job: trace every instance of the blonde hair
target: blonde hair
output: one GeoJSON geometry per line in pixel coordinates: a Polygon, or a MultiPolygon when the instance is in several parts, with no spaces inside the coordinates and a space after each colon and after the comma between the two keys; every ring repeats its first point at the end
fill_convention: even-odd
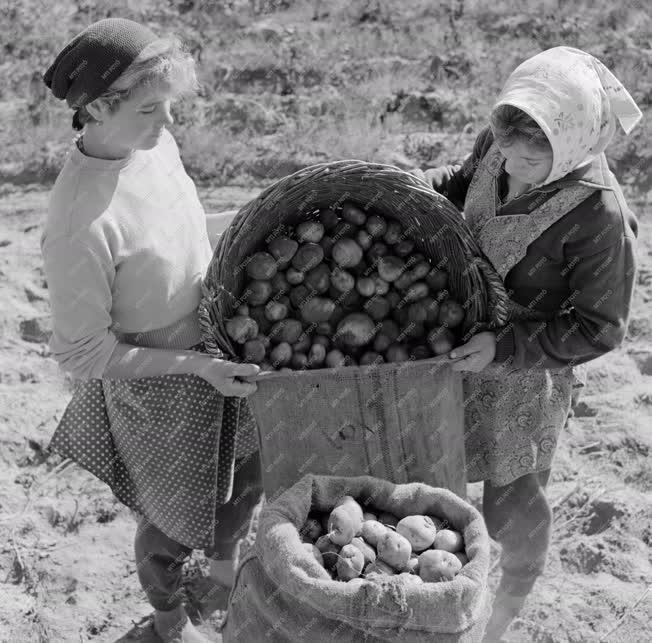
{"type": "Polygon", "coordinates": [[[536,121],[519,108],[508,104],[499,106],[491,112],[490,124],[495,140],[506,147],[517,141],[531,145],[540,150],[552,150],[550,143],[546,135],[536,121]]]}
{"type": "MultiPolygon", "coordinates": [[[[163,83],[169,84],[175,97],[192,94],[198,91],[200,85],[196,75],[195,61],[175,35],[152,41],[112,84],[107,91],[92,102],[101,101],[108,105],[109,111],[113,112],[117,110],[121,102],[128,99],[138,89],[163,83]]],[[[76,110],[73,116],[73,128],[80,131],[86,123],[96,122],[84,105],[76,110]]]]}

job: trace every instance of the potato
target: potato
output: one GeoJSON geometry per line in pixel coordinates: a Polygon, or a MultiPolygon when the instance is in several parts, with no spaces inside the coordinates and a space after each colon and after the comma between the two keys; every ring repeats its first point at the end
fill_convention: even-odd
{"type": "Polygon", "coordinates": [[[241,316],[248,317],[249,315],[249,306],[245,304],[241,304],[243,305],[238,306],[235,311],[235,316],[241,316]]]}
{"type": "Polygon", "coordinates": [[[278,321],[283,319],[288,316],[288,307],[281,303],[274,301],[269,301],[265,306],[265,315],[268,320],[273,321],[278,321]]]}
{"type": "Polygon", "coordinates": [[[302,370],[308,368],[308,356],[304,353],[294,352],[291,359],[291,367],[295,370],[302,370]]]}
{"type": "Polygon", "coordinates": [[[283,272],[278,272],[270,281],[272,288],[274,294],[285,293],[289,292],[291,286],[283,272]]]}
{"type": "Polygon", "coordinates": [[[337,224],[339,220],[337,213],[331,209],[321,209],[318,216],[319,220],[323,225],[326,230],[330,230],[334,228],[337,224]]]}
{"type": "Polygon", "coordinates": [[[289,309],[291,307],[291,303],[289,297],[285,295],[279,295],[281,296],[276,296],[275,299],[278,303],[280,303],[284,305],[289,309]]]}
{"type": "Polygon", "coordinates": [[[305,277],[304,273],[296,269],[291,267],[286,272],[286,280],[291,286],[295,286],[300,284],[304,281],[305,277]]]}
{"type": "Polygon", "coordinates": [[[398,524],[399,520],[396,516],[388,512],[382,512],[379,514],[378,521],[385,525],[389,525],[394,527],[398,524]]]}
{"type": "Polygon", "coordinates": [[[376,274],[371,276],[374,281],[375,287],[375,294],[382,296],[386,295],[389,291],[390,286],[389,283],[376,274]]]}
{"type": "Polygon", "coordinates": [[[361,529],[362,523],[361,517],[357,515],[357,511],[348,504],[337,506],[331,511],[328,523],[328,537],[335,543],[341,546],[348,544],[361,529]]]}
{"type": "Polygon", "coordinates": [[[244,342],[242,354],[244,362],[259,364],[264,360],[266,353],[265,345],[257,338],[244,342]]]}
{"type": "Polygon", "coordinates": [[[406,567],[406,571],[412,574],[418,574],[419,563],[417,555],[413,554],[409,560],[406,567]]]}
{"type": "Polygon", "coordinates": [[[423,261],[418,261],[414,267],[410,271],[416,282],[426,278],[432,267],[427,259],[421,260],[423,261]]]}
{"type": "Polygon", "coordinates": [[[432,296],[428,296],[418,301],[418,303],[424,308],[426,312],[426,317],[425,322],[429,325],[436,323],[438,317],[439,309],[439,304],[432,296]]]}
{"type": "Polygon", "coordinates": [[[367,217],[366,213],[358,207],[351,203],[343,203],[342,210],[342,219],[355,225],[363,225],[366,223],[367,217]]]}
{"type": "Polygon", "coordinates": [[[332,542],[328,536],[325,533],[316,540],[315,545],[322,555],[323,560],[323,564],[326,569],[333,569],[337,563],[340,546],[332,542]]]}
{"type": "Polygon", "coordinates": [[[373,244],[373,238],[370,233],[365,230],[359,230],[357,234],[355,239],[359,246],[364,250],[368,250],[373,244]]]}
{"type": "Polygon", "coordinates": [[[363,249],[352,239],[344,237],[338,240],[333,247],[332,252],[332,258],[341,268],[350,268],[359,264],[363,255],[363,249]]]}
{"type": "MultiPolygon", "coordinates": [[[[270,331],[272,327],[273,322],[267,319],[265,312],[265,308],[261,306],[252,307],[254,306],[250,307],[250,312],[249,317],[255,320],[258,326],[258,335],[262,334],[267,336],[270,331]]],[[[228,329],[227,332],[228,335],[228,329]]]]}
{"type": "Polygon", "coordinates": [[[393,245],[398,243],[401,241],[402,229],[401,224],[395,221],[388,222],[386,231],[383,236],[383,240],[389,245],[393,245]]]}
{"type": "Polygon", "coordinates": [[[319,294],[323,294],[328,291],[330,283],[330,268],[324,263],[320,263],[320,264],[305,274],[304,283],[308,288],[311,288],[319,294]]]}
{"type": "Polygon", "coordinates": [[[324,258],[330,261],[332,257],[332,249],[336,241],[330,236],[325,236],[320,240],[319,245],[321,246],[324,253],[324,258]]]}
{"type": "Polygon", "coordinates": [[[324,225],[322,223],[315,221],[304,221],[296,226],[296,236],[299,241],[303,243],[307,242],[318,243],[323,238],[325,231],[324,225]]]}
{"type": "Polygon", "coordinates": [[[289,343],[285,342],[281,342],[274,347],[270,352],[270,359],[274,367],[285,366],[289,364],[292,358],[292,349],[289,343]]]}
{"type": "Polygon", "coordinates": [[[338,324],[336,333],[346,345],[354,347],[365,345],[372,341],[376,332],[376,328],[374,322],[369,315],[362,313],[353,313],[348,315],[338,324]]]}
{"type": "Polygon", "coordinates": [[[403,341],[403,338],[410,340],[416,339],[420,340],[426,336],[426,330],[424,324],[421,322],[410,322],[408,321],[402,330],[398,340],[403,341]]]}
{"type": "Polygon", "coordinates": [[[376,520],[372,519],[363,520],[361,531],[361,535],[365,542],[374,547],[377,547],[378,542],[385,534],[388,530],[388,527],[376,520]]]}
{"type": "Polygon", "coordinates": [[[432,290],[436,291],[441,290],[445,288],[448,282],[448,274],[444,271],[437,268],[432,268],[426,276],[426,282],[432,290]]]}
{"type": "Polygon", "coordinates": [[[400,258],[393,255],[388,255],[379,258],[377,267],[379,276],[384,280],[391,283],[400,277],[405,268],[404,261],[400,258]]]}
{"type": "Polygon", "coordinates": [[[246,273],[249,278],[255,280],[270,280],[276,273],[278,269],[276,260],[272,254],[265,252],[257,252],[249,260],[246,267],[246,273]]]}
{"type": "Polygon", "coordinates": [[[346,292],[339,292],[332,285],[329,291],[329,295],[335,303],[350,312],[354,310],[357,311],[360,306],[361,301],[361,297],[355,288],[346,292]]]}
{"type": "Polygon", "coordinates": [[[434,541],[437,533],[437,530],[433,522],[428,516],[420,515],[410,515],[400,520],[396,526],[396,532],[405,537],[409,542],[413,551],[418,552],[422,551],[430,547],[434,541]]]}
{"type": "Polygon", "coordinates": [[[409,361],[409,355],[407,349],[403,345],[394,343],[387,348],[385,352],[385,357],[388,362],[393,363],[404,362],[409,361]]]}
{"type": "Polygon", "coordinates": [[[310,347],[308,355],[308,368],[317,368],[323,366],[326,358],[326,349],[323,345],[315,343],[310,347]]]}
{"type": "Polygon", "coordinates": [[[226,331],[229,337],[237,343],[242,344],[256,337],[258,333],[258,325],[256,321],[250,317],[236,316],[226,322],[226,331]]]}
{"type": "Polygon", "coordinates": [[[419,555],[419,575],[425,582],[436,582],[452,580],[460,570],[462,566],[461,562],[450,552],[438,550],[427,550],[419,555]]]}
{"type": "Polygon", "coordinates": [[[414,278],[412,274],[409,270],[405,270],[393,283],[394,288],[400,291],[405,291],[411,286],[414,281],[414,278]]]}
{"type": "Polygon", "coordinates": [[[324,566],[324,562],[322,554],[318,548],[314,544],[307,542],[305,542],[301,545],[308,554],[313,556],[318,563],[323,567],[324,566]]]}
{"type": "Polygon", "coordinates": [[[425,282],[416,282],[411,284],[405,293],[405,298],[408,302],[412,302],[417,301],[426,297],[429,293],[429,288],[425,282]]]}
{"type": "Polygon", "coordinates": [[[451,351],[454,346],[455,338],[452,332],[448,328],[440,327],[436,327],[430,331],[427,337],[428,344],[432,352],[436,355],[442,355],[451,351]]]}
{"type": "Polygon", "coordinates": [[[382,536],[377,545],[377,555],[379,559],[388,564],[396,570],[401,571],[405,569],[412,553],[411,545],[407,539],[399,533],[388,530],[386,534],[382,536]]]}
{"type": "Polygon", "coordinates": [[[396,574],[396,572],[391,566],[384,562],[376,558],[376,560],[368,565],[367,566],[364,571],[365,575],[372,574],[390,575],[391,576],[396,574]]]}
{"type": "Polygon", "coordinates": [[[331,232],[331,236],[335,242],[343,238],[347,238],[354,239],[359,229],[356,225],[346,221],[340,220],[331,232]]]}
{"type": "Polygon", "coordinates": [[[363,304],[364,309],[374,321],[380,321],[385,319],[390,314],[390,306],[388,301],[383,296],[376,295],[363,304]]]}
{"type": "Polygon", "coordinates": [[[284,270],[289,266],[291,261],[299,246],[299,244],[294,240],[286,236],[278,237],[269,242],[268,246],[268,250],[275,260],[278,270],[284,270]]]}
{"type": "Polygon", "coordinates": [[[312,341],[309,335],[304,331],[296,342],[292,344],[293,352],[298,353],[307,353],[312,345],[312,341]]]}
{"type": "MultiPolygon", "coordinates": [[[[335,507],[341,506],[345,506],[349,507],[352,513],[359,519],[360,523],[360,529],[361,529],[363,518],[363,511],[360,505],[353,497],[349,495],[345,495],[338,499],[335,504],[335,507]]],[[[355,536],[359,535],[359,529],[358,531],[355,536]]]]}
{"type": "Polygon", "coordinates": [[[316,517],[309,516],[304,523],[302,527],[298,533],[307,535],[312,542],[316,541],[323,533],[324,531],[320,522],[316,517]]]}
{"type": "Polygon", "coordinates": [[[469,561],[468,557],[465,553],[461,552],[454,552],[454,556],[461,562],[462,566],[466,565],[469,561]]]}
{"type": "Polygon", "coordinates": [[[330,280],[333,287],[340,293],[347,292],[353,289],[356,283],[352,274],[338,267],[335,267],[330,274],[330,280]]]}
{"type": "Polygon", "coordinates": [[[429,359],[432,355],[430,349],[425,345],[421,344],[411,348],[409,352],[411,359],[418,360],[429,359]]]}
{"type": "Polygon", "coordinates": [[[438,531],[435,537],[433,545],[434,549],[447,551],[451,553],[454,553],[462,551],[464,547],[463,538],[459,532],[449,529],[443,529],[438,531]]]}
{"type": "Polygon", "coordinates": [[[443,326],[451,328],[458,326],[463,320],[465,316],[464,310],[460,304],[451,299],[445,299],[439,306],[438,322],[443,326]]]}
{"type": "Polygon", "coordinates": [[[380,257],[388,255],[389,249],[385,243],[378,241],[377,240],[370,248],[367,252],[367,256],[372,262],[380,258],[380,257]]]}
{"type": "Polygon", "coordinates": [[[385,296],[390,305],[390,309],[395,309],[401,302],[402,298],[400,294],[394,290],[390,290],[385,296]]]}
{"type": "Polygon", "coordinates": [[[254,280],[249,283],[246,288],[247,300],[251,306],[257,306],[265,304],[270,298],[273,292],[273,289],[270,281],[254,280]]]}
{"type": "Polygon", "coordinates": [[[413,241],[409,239],[404,239],[395,245],[393,252],[400,257],[406,257],[411,254],[414,249],[415,245],[413,241]]]}
{"type": "Polygon", "coordinates": [[[376,215],[372,215],[367,218],[365,227],[369,234],[375,239],[382,237],[385,233],[387,229],[387,224],[385,220],[381,217],[376,215]]]}
{"type": "Polygon", "coordinates": [[[328,368],[342,368],[347,366],[345,355],[341,351],[337,349],[333,349],[326,354],[325,363],[328,368]]]}
{"type": "Polygon", "coordinates": [[[324,252],[321,246],[315,243],[308,242],[300,246],[292,259],[292,265],[295,269],[305,273],[314,268],[323,261],[324,256],[324,252]]]}
{"type": "Polygon", "coordinates": [[[338,579],[345,581],[351,580],[360,576],[364,567],[364,557],[362,552],[352,544],[345,544],[339,552],[339,557],[336,565],[337,575],[338,579]]]}
{"type": "Polygon", "coordinates": [[[303,331],[302,325],[300,321],[293,319],[285,319],[274,323],[269,333],[270,339],[273,343],[279,343],[284,342],[290,344],[296,343],[300,338],[303,331]]]}
{"type": "Polygon", "coordinates": [[[266,350],[271,346],[271,342],[268,336],[261,334],[259,330],[259,333],[256,338],[258,340],[261,342],[266,350]]]}
{"type": "Polygon", "coordinates": [[[359,365],[363,366],[370,365],[377,365],[385,362],[383,356],[379,353],[375,351],[366,351],[361,357],[359,361],[359,365]]]}
{"type": "MultiPolygon", "coordinates": [[[[315,331],[320,333],[314,336],[312,340],[313,344],[321,344],[324,348],[329,349],[331,342],[329,338],[321,333],[322,327],[322,324],[320,324],[315,331]]],[[[327,334],[331,334],[332,330],[327,328],[327,334]]]]}
{"type": "Polygon", "coordinates": [[[362,277],[357,280],[356,284],[356,288],[359,293],[363,296],[368,298],[373,296],[376,291],[376,286],[374,280],[368,277],[362,277]]]}
{"type": "Polygon", "coordinates": [[[368,272],[369,268],[366,260],[363,256],[358,264],[350,268],[350,272],[357,278],[368,276],[367,272],[368,272]]]}
{"type": "Polygon", "coordinates": [[[414,302],[407,307],[408,314],[407,312],[408,321],[416,323],[421,323],[426,321],[428,316],[428,310],[425,304],[424,306],[425,298],[420,301],[414,302]]]}
{"type": "Polygon", "coordinates": [[[362,553],[364,557],[365,565],[375,561],[376,559],[376,553],[374,549],[360,537],[354,537],[351,542],[351,544],[358,548],[362,553]]]}
{"type": "Polygon", "coordinates": [[[291,303],[294,308],[298,310],[305,301],[309,299],[312,291],[304,284],[300,284],[297,286],[293,287],[289,294],[289,298],[291,303]]]}
{"type": "Polygon", "coordinates": [[[324,321],[328,321],[335,309],[335,304],[331,299],[316,296],[301,304],[300,305],[300,311],[302,319],[308,323],[319,323],[324,321]]]}
{"type": "Polygon", "coordinates": [[[377,515],[372,512],[366,511],[364,512],[363,513],[363,521],[370,520],[372,520],[376,521],[377,519],[377,515]]]}

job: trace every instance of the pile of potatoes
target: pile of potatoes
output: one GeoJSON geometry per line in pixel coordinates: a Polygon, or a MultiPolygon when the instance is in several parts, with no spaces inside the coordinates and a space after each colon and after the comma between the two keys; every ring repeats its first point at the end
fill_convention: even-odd
{"type": "Polygon", "coordinates": [[[304,547],[330,574],[334,580],[345,581],[374,574],[387,575],[403,574],[403,579],[412,582],[439,582],[452,580],[468,561],[464,548],[463,538],[460,533],[447,527],[447,523],[438,517],[425,515],[410,515],[400,520],[391,514],[383,513],[364,512],[359,503],[351,496],[343,496],[331,512],[322,516],[310,514],[300,531],[304,547]]]}
{"type": "Polygon", "coordinates": [[[377,364],[427,358],[448,353],[457,342],[456,334],[464,319],[464,309],[447,291],[448,274],[416,251],[414,243],[397,221],[367,213],[351,203],[344,203],[340,210],[324,209],[314,213],[314,218],[291,227],[282,227],[267,238],[264,249],[247,258],[237,270],[246,270],[247,282],[236,303],[235,315],[226,322],[226,331],[237,347],[242,360],[260,365],[262,370],[291,370],[377,364]]]}

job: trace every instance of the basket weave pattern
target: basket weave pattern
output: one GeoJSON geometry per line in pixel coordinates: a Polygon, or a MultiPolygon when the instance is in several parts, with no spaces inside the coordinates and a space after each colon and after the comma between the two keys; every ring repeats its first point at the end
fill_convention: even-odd
{"type": "Polygon", "coordinates": [[[398,221],[419,252],[449,273],[448,291],[465,308],[466,314],[463,330],[475,332],[504,325],[507,319],[507,296],[501,279],[483,256],[457,209],[423,180],[392,166],[349,160],[310,166],[276,182],[241,209],[219,241],[202,286],[202,300],[199,307],[200,323],[206,348],[210,353],[237,359],[237,352],[226,331],[226,322],[240,303],[236,295],[244,290],[246,279],[246,259],[255,253],[268,238],[279,235],[284,228],[314,218],[315,211],[321,208],[336,208],[348,200],[362,209],[398,221]]]}

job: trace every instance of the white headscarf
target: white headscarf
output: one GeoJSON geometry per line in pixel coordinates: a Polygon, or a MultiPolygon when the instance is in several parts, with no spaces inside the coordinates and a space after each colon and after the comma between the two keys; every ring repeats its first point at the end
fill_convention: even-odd
{"type": "Polygon", "coordinates": [[[617,120],[627,135],[643,115],[628,92],[616,77],[597,59],[588,53],[569,47],[554,47],[538,54],[519,65],[509,77],[493,108],[507,104],[519,108],[536,121],[548,138],[553,151],[553,162],[551,172],[542,184],[549,183],[564,176],[573,170],[589,163],[604,150],[614,135],[617,120]]]}

